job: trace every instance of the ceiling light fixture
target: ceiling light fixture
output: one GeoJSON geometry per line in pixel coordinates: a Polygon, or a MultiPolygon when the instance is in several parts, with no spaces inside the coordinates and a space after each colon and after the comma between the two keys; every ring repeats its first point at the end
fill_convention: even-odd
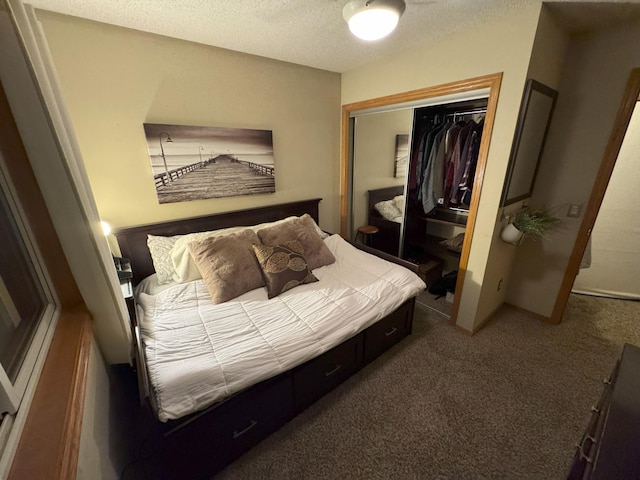
{"type": "Polygon", "coordinates": [[[381,39],[391,33],[395,28],[401,15],[402,15],[406,7],[404,0],[350,0],[345,6],[343,10],[343,17],[347,22],[352,33],[359,38],[370,41],[381,39]]]}

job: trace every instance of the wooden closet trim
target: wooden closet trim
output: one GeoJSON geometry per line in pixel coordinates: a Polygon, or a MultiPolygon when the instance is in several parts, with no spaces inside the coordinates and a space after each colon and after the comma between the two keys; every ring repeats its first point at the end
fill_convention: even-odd
{"type": "Polygon", "coordinates": [[[492,74],[386,96],[343,105],[342,112],[340,170],[340,232],[343,237],[348,238],[347,228],[349,179],[349,121],[351,113],[355,111],[415,101],[488,88],[489,94],[486,114],[479,154],[466,231],[459,264],[454,303],[450,323],[456,323],[461,295],[468,263],[476,217],[493,128],[502,76],[501,72],[492,74]]]}
{"type": "Polygon", "coordinates": [[[609,140],[607,144],[585,212],[569,261],[550,319],[551,323],[557,324],[561,322],[575,279],[579,271],[580,264],[585,251],[611,176],[621,148],[630,121],[637,102],[640,98],[640,67],[632,69],[628,80],[609,140]]]}

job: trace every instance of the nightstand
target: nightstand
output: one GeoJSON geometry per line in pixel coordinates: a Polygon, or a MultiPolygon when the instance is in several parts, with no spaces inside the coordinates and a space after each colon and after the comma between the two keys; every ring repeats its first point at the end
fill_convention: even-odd
{"type": "Polygon", "coordinates": [[[135,302],[133,292],[133,287],[131,279],[121,279],[120,282],[122,293],[126,303],[130,321],[132,325],[134,325],[136,316],[135,309],[135,302]]]}

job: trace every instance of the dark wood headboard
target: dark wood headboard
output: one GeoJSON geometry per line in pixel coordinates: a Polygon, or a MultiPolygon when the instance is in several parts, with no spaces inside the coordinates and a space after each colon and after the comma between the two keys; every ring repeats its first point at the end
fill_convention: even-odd
{"type": "Polygon", "coordinates": [[[181,235],[194,232],[208,231],[235,226],[249,226],[278,220],[291,216],[300,216],[307,213],[318,223],[318,205],[321,199],[317,198],[308,200],[215,214],[146,225],[117,229],[114,233],[118,241],[122,256],[130,259],[133,273],[133,284],[136,285],[142,280],[155,272],[150,253],[147,246],[147,235],[168,236],[181,235]]]}
{"type": "Polygon", "coordinates": [[[376,215],[376,211],[374,205],[379,202],[389,200],[396,196],[404,194],[404,185],[398,185],[398,186],[382,188],[380,189],[368,190],[368,214],[370,217],[372,213],[376,215]]]}

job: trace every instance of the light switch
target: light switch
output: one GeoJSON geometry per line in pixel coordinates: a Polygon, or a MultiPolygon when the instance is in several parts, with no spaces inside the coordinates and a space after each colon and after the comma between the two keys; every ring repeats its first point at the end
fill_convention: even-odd
{"type": "Polygon", "coordinates": [[[570,204],[569,207],[567,214],[567,217],[575,218],[579,218],[582,205],[583,204],[570,204]]]}

